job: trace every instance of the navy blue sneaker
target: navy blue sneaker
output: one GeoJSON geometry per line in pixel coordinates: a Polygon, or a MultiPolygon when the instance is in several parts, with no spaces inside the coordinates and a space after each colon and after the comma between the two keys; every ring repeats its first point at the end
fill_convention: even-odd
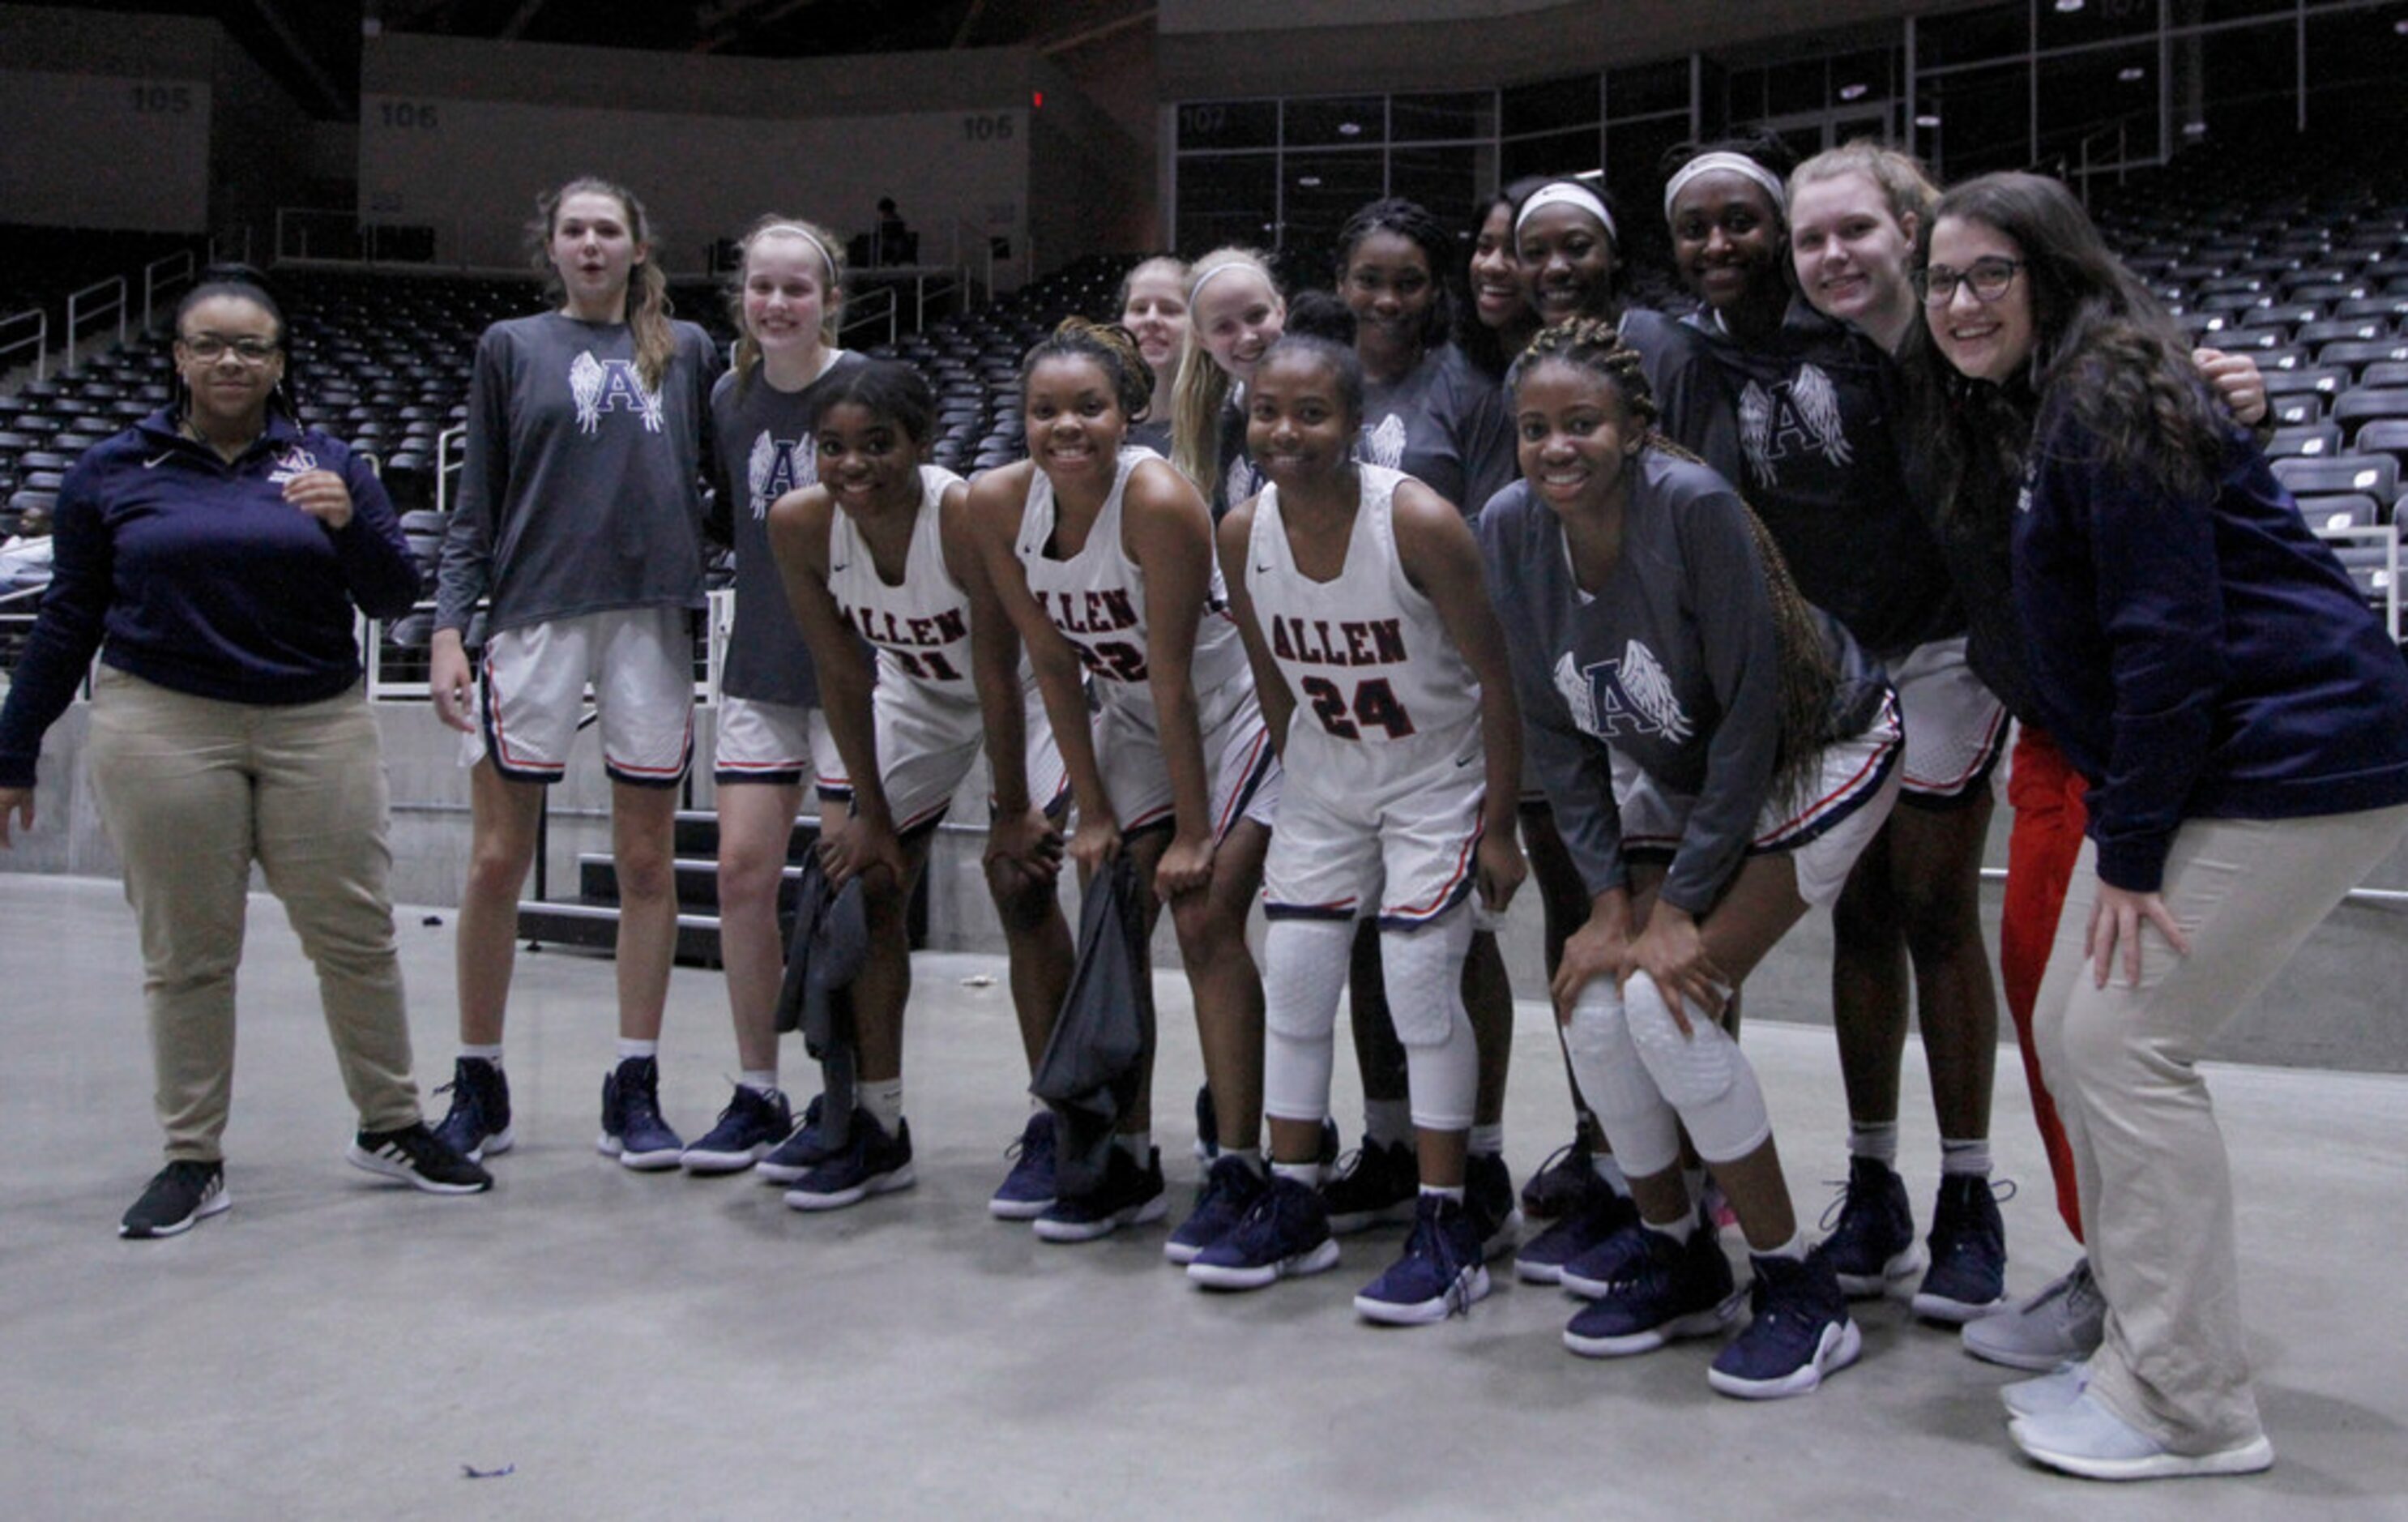
{"type": "Polygon", "coordinates": [[[823,1123],[824,1096],[815,1096],[809,1101],[802,1119],[785,1138],[753,1165],[752,1172],[767,1184],[790,1185],[829,1159],[838,1149],[828,1144],[823,1123]]]}
{"type": "Polygon", "coordinates": [[[867,1111],[855,1111],[845,1147],[804,1176],[782,1196],[787,1206],[800,1211],[825,1211],[850,1206],[874,1195],[909,1188],[915,1183],[909,1120],[901,1118],[892,1138],[867,1111]]]}
{"type": "Polygon", "coordinates": [[[1192,1281],[1208,1287],[1239,1290],[1265,1287],[1282,1277],[1315,1275],[1337,1266],[1340,1248],[1331,1236],[1318,1191],[1300,1181],[1273,1173],[1237,1225],[1196,1256],[1185,1271],[1192,1281]]]}
{"type": "Polygon", "coordinates": [[[765,1093],[739,1084],[711,1129],[681,1153],[680,1162],[686,1171],[696,1174],[724,1174],[749,1169],[773,1150],[794,1128],[786,1097],[776,1089],[765,1093]]]}
{"type": "Polygon", "coordinates": [[[596,1145],[601,1154],[617,1158],[623,1166],[638,1170],[658,1170],[677,1168],[684,1148],[682,1141],[661,1114],[657,1094],[658,1069],[655,1057],[624,1058],[603,1081],[601,1130],[596,1145]]]}
{"type": "Polygon", "coordinates": [[[1039,1110],[1031,1114],[1020,1137],[1009,1150],[1014,1161],[1006,1178],[991,1197],[988,1207],[992,1217],[1006,1220],[1032,1220],[1056,1202],[1054,1119],[1050,1110],[1039,1110]]]}
{"type": "Polygon", "coordinates": [[[1891,1284],[1914,1274],[1925,1263],[1923,1249],[1915,1240],[1912,1214],[1903,1183],[1896,1172],[1876,1159],[1853,1156],[1842,1193],[1822,1222],[1828,1233],[1812,1253],[1828,1264],[1844,1294],[1855,1299],[1885,1295],[1891,1284]]]}
{"type": "Polygon", "coordinates": [[[1482,1253],[1478,1226],[1463,1204],[1436,1193],[1418,1193],[1413,1225],[1399,1259],[1354,1297],[1354,1308],[1364,1319],[1389,1325],[1423,1325],[1441,1321],[1453,1314],[1463,1314],[1490,1292],[1490,1280],[1482,1253]]]}
{"type": "Polygon", "coordinates": [[[1196,1139],[1192,1149],[1197,1159],[1209,1165],[1219,1156],[1217,1115],[1209,1085],[1200,1085],[1197,1091],[1195,1103],[1196,1139]]]}
{"type": "Polygon", "coordinates": [[[514,1143],[508,1083],[503,1070],[486,1059],[464,1056],[456,1058],[453,1081],[434,1090],[435,1095],[452,1094],[448,1113],[433,1128],[437,1137],[472,1164],[509,1151],[514,1143]]]}
{"type": "Polygon", "coordinates": [[[1605,1186],[1573,1206],[1519,1249],[1515,1263],[1517,1276],[1529,1283],[1559,1284],[1564,1269],[1612,1238],[1639,1227],[1640,1217],[1634,1203],[1605,1186]]]}
{"type": "Polygon", "coordinates": [[[1553,1221],[1562,1219],[1596,1203],[1599,1195],[1612,1193],[1612,1187],[1595,1171],[1595,1154],[1584,1133],[1577,1133],[1573,1142],[1551,1154],[1526,1183],[1521,1193],[1521,1213],[1529,1221],[1553,1221]]]}
{"type": "Polygon", "coordinates": [[[1518,1207],[1511,1172],[1500,1154],[1471,1154],[1467,1158],[1466,1205],[1479,1228],[1484,1258],[1492,1260],[1513,1252],[1520,1242],[1524,1218],[1518,1207]]]}
{"type": "Polygon", "coordinates": [[[1572,1317],[1562,1337],[1567,1347],[1578,1355],[1594,1357],[1621,1357],[1652,1351],[1675,1339],[1716,1334],[1736,1320],[1741,1298],[1717,1236],[1709,1228],[1695,1226],[1685,1242],[1641,1228],[1612,1240],[1608,1245],[1623,1248],[1623,1256],[1611,1279],[1597,1284],[1599,1295],[1572,1317]]]}
{"type": "Polygon", "coordinates": [[[1102,1185],[1082,1195],[1063,1195],[1033,1221],[1033,1230],[1040,1240],[1061,1243],[1084,1242],[1107,1236],[1124,1226],[1144,1224],[1161,1219],[1168,1212],[1158,1148],[1149,1148],[1148,1162],[1141,1168],[1117,1142],[1112,1145],[1102,1185]]]}
{"type": "Polygon", "coordinates": [[[1383,1222],[1413,1220],[1419,1193],[1418,1163],[1411,1142],[1383,1145],[1367,1135],[1359,1150],[1339,1160],[1335,1171],[1322,1186],[1321,1193],[1332,1233],[1341,1235],[1361,1231],[1383,1222]]]}
{"type": "Polygon", "coordinates": [[[1709,1373],[1709,1384],[1721,1393],[1745,1399],[1773,1399],[1813,1392],[1826,1376],[1856,1361],[1861,1351],[1861,1334],[1848,1314],[1845,1298],[1829,1263],[1811,1256],[1802,1260],[1753,1256],[1752,1321],[1715,1358],[1709,1373]]]}
{"type": "Polygon", "coordinates": [[[1169,1236],[1165,1244],[1165,1256],[1172,1264],[1189,1265],[1206,1248],[1232,1231],[1265,1189],[1265,1176],[1237,1157],[1223,1155],[1210,1168],[1192,1213],[1169,1236]]]}
{"type": "Polygon", "coordinates": [[[1990,1181],[1985,1175],[1942,1175],[1928,1240],[1930,1265],[1911,1302],[1914,1313],[1922,1318],[1959,1325],[1988,1315],[2005,1303],[2003,1225],[1990,1181]]]}

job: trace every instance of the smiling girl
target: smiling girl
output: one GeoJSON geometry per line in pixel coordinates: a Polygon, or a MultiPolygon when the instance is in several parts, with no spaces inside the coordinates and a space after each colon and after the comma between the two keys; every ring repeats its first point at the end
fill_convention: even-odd
{"type": "Polygon", "coordinates": [[[1187,291],[1190,339],[1179,368],[1171,410],[1171,462],[1206,495],[1216,521],[1232,503],[1253,495],[1260,483],[1245,453],[1245,427],[1240,397],[1261,355],[1283,330],[1286,307],[1266,260],[1254,251],[1232,247],[1212,251],[1192,264],[1187,291]]]}

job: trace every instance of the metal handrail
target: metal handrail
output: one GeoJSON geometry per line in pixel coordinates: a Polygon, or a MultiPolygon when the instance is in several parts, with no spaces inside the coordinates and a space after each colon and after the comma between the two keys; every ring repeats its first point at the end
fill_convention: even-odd
{"type": "Polygon", "coordinates": [[[899,304],[893,287],[881,287],[865,293],[856,299],[848,302],[838,326],[838,341],[856,329],[883,321],[886,328],[886,340],[891,346],[899,337],[899,304]]]}
{"type": "Polygon", "coordinates": [[[117,319],[117,341],[121,343],[125,339],[129,300],[128,283],[122,276],[112,276],[71,293],[66,302],[65,346],[64,366],[71,371],[75,367],[81,323],[85,317],[114,311],[117,319]],[[87,307],[84,298],[102,292],[114,292],[113,300],[95,302],[87,307]]]}
{"type": "Polygon", "coordinates": [[[452,481],[465,464],[465,449],[466,424],[457,424],[437,434],[436,493],[436,510],[449,513],[451,510],[452,481]],[[454,460],[455,452],[462,457],[454,460]]]}
{"type": "Polygon", "coordinates": [[[2330,541],[2371,542],[2386,552],[2384,595],[2386,628],[2396,645],[2401,636],[2401,534],[2396,521],[2372,524],[2335,526],[2311,529],[2318,538],[2330,541]]]}
{"type": "Polygon", "coordinates": [[[47,379],[49,323],[48,312],[40,309],[31,309],[0,317],[0,334],[18,324],[32,323],[35,329],[31,336],[0,341],[0,356],[29,347],[33,348],[35,372],[36,380],[47,379]]]}
{"type": "Polygon", "coordinates": [[[142,325],[146,333],[155,326],[154,305],[157,295],[171,286],[193,283],[196,279],[197,266],[193,252],[187,249],[152,261],[144,266],[142,273],[144,294],[142,325]],[[180,265],[179,270],[170,268],[180,265]]]}

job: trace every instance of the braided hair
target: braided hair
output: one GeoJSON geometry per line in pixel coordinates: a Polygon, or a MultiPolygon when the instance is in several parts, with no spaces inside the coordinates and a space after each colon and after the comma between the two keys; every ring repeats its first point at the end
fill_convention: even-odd
{"type": "Polygon", "coordinates": [[[1129,331],[1116,323],[1101,323],[1075,315],[1064,319],[1052,334],[1025,352],[1020,372],[1024,400],[1034,371],[1045,361],[1059,358],[1082,358],[1098,366],[1107,377],[1125,421],[1142,417],[1153,397],[1154,377],[1129,331]]]}
{"type": "MultiPolygon", "coordinates": [[[[1779,740],[1774,779],[1775,797],[1795,802],[1814,781],[1820,749],[1833,737],[1827,732],[1838,673],[1823,639],[1816,611],[1799,591],[1776,544],[1742,495],[1742,513],[1765,577],[1779,648],[1779,740]]],[[[1643,427],[1643,448],[1701,465],[1699,457],[1663,435],[1656,427],[1660,415],[1638,352],[1623,341],[1614,323],[1585,317],[1541,328],[1510,371],[1506,384],[1514,391],[1541,365],[1557,362],[1600,375],[1615,388],[1634,420],[1643,427]]]]}

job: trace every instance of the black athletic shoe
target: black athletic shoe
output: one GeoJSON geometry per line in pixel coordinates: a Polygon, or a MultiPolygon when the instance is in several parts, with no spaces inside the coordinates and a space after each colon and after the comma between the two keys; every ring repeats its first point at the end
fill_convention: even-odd
{"type": "Polygon", "coordinates": [[[152,1239],[182,1234],[199,1220],[226,1210],[232,1202],[225,1190],[222,1162],[171,1161],[151,1180],[141,1196],[121,1219],[120,1236],[129,1239],[152,1239]]]}
{"type": "Polygon", "coordinates": [[[494,1182],[489,1172],[462,1156],[422,1122],[399,1129],[358,1132],[345,1157],[353,1166],[380,1176],[404,1182],[422,1191],[447,1196],[488,1191],[494,1182]]]}
{"type": "Polygon", "coordinates": [[[439,1139],[471,1163],[480,1163],[487,1157],[509,1151],[514,1142],[507,1076],[497,1065],[480,1058],[462,1056],[455,1059],[454,1081],[435,1090],[436,1095],[452,1094],[450,1110],[434,1129],[439,1139]]]}

